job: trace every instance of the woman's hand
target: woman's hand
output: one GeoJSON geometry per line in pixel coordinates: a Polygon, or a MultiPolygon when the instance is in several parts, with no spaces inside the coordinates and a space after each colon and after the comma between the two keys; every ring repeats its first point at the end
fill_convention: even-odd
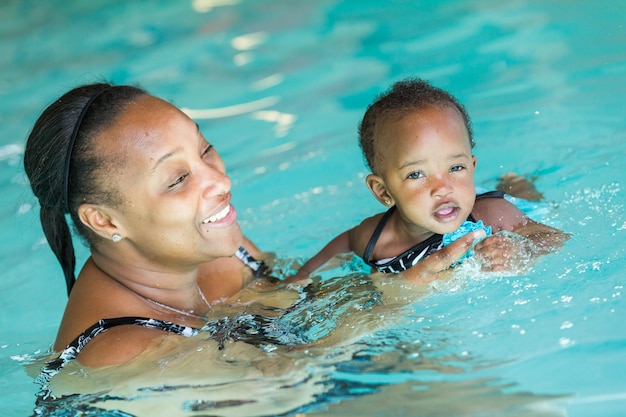
{"type": "Polygon", "coordinates": [[[499,272],[503,271],[522,272],[528,268],[536,251],[534,249],[534,243],[529,239],[525,237],[511,232],[502,231],[486,238],[474,246],[475,255],[481,262],[481,267],[482,271],[499,272]]]}
{"type": "Polygon", "coordinates": [[[499,179],[496,189],[504,192],[512,196],[525,199],[531,201],[539,201],[543,198],[543,194],[537,190],[534,183],[538,177],[521,176],[511,172],[503,175],[499,179]]]}

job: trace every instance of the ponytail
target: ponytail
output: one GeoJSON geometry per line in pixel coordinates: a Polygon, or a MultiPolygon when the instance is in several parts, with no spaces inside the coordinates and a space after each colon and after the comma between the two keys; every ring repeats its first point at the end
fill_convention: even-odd
{"type": "Polygon", "coordinates": [[[40,210],[40,219],[44,234],[49,244],[51,249],[60,263],[64,273],[67,290],[68,296],[75,282],[75,265],[76,263],[74,249],[72,241],[72,236],[64,215],[61,211],[52,209],[42,206],[40,210]]]}
{"type": "Polygon", "coordinates": [[[32,189],[41,206],[40,218],[45,237],[63,270],[68,296],[74,284],[76,262],[70,227],[65,216],[68,212],[77,233],[92,248],[99,237],[78,219],[78,206],[85,202],[115,205],[115,191],[101,179],[106,177],[105,157],[94,151],[97,147],[93,142],[97,133],[108,128],[118,115],[122,113],[126,105],[137,97],[148,93],[138,87],[128,86],[114,86],[105,82],[78,87],[66,93],[45,109],[34,125],[27,141],[24,156],[24,167],[32,189]]]}

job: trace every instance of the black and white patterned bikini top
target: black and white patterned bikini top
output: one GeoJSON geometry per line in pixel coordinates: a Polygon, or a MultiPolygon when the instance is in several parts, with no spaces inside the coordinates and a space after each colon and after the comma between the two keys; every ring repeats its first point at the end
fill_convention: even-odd
{"type": "MultiPolygon", "coordinates": [[[[276,327],[271,325],[262,317],[246,314],[232,318],[225,318],[208,323],[201,329],[152,318],[138,317],[124,317],[101,319],[78,336],[61,352],[57,358],[46,363],[36,380],[42,387],[41,396],[47,395],[50,381],[52,377],[61,371],[66,364],[75,359],[85,346],[97,336],[112,328],[123,325],[137,325],[148,328],[156,329],[186,337],[194,336],[203,331],[210,333],[212,338],[219,341],[221,348],[225,340],[243,340],[254,343],[255,340],[250,339],[250,335],[257,334],[257,343],[279,343],[286,344],[300,342],[296,340],[289,340],[290,336],[283,332],[275,334],[269,331],[263,331],[276,327]]],[[[257,260],[249,254],[245,248],[240,247],[234,255],[253,271],[257,277],[269,269],[265,263],[257,260]]]]}
{"type": "MultiPolygon", "coordinates": [[[[396,206],[392,206],[382,217],[371,237],[366,247],[363,257],[365,263],[375,268],[380,272],[385,273],[399,273],[408,269],[416,264],[430,254],[439,250],[443,247],[443,235],[436,234],[414,246],[394,258],[375,261],[371,259],[372,253],[381,233],[389,218],[396,208],[396,206]]],[[[504,198],[504,193],[500,191],[490,191],[476,196],[476,200],[483,198],[504,198]]],[[[467,220],[472,222],[476,221],[470,213],[467,220]]]]}
{"type": "Polygon", "coordinates": [[[236,257],[246,266],[251,269],[254,273],[255,277],[259,277],[262,273],[267,273],[269,270],[268,266],[262,261],[257,260],[242,246],[240,246],[235,253],[235,257],[236,257]]]}

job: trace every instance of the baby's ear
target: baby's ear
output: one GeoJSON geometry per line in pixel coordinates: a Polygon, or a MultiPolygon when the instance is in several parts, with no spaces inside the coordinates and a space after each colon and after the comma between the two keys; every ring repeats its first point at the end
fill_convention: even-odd
{"type": "Polygon", "coordinates": [[[369,174],[366,178],[366,183],[371,192],[377,200],[387,207],[392,207],[395,203],[392,197],[388,193],[383,179],[379,176],[375,174],[369,174]]]}

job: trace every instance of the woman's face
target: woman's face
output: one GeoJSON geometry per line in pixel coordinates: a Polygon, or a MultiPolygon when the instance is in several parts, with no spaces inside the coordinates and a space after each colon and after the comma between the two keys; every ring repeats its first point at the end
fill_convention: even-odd
{"type": "Polygon", "coordinates": [[[110,178],[121,194],[122,200],[120,207],[112,208],[115,217],[122,227],[124,238],[140,256],[152,262],[183,268],[196,266],[200,263],[220,257],[233,255],[243,239],[235,210],[231,205],[230,180],[226,174],[223,162],[213,147],[206,140],[198,128],[197,124],[171,104],[151,96],[143,96],[129,104],[111,128],[101,134],[99,141],[103,152],[111,152],[118,160],[117,169],[110,173],[110,178]]]}

